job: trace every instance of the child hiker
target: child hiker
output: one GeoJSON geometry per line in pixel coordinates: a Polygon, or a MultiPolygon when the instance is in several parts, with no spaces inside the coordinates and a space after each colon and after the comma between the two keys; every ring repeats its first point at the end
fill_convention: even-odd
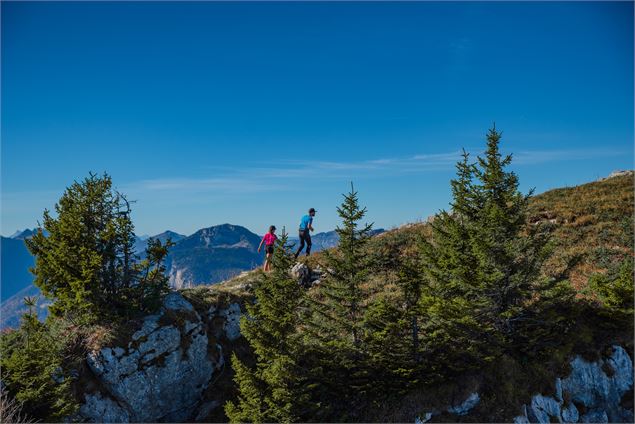
{"type": "Polygon", "coordinates": [[[260,253],[263,243],[265,243],[265,249],[266,257],[263,269],[266,273],[271,270],[271,258],[273,254],[274,248],[274,244],[278,237],[275,234],[276,228],[273,224],[269,228],[269,233],[265,234],[259,245],[258,249],[258,253],[260,253]]]}

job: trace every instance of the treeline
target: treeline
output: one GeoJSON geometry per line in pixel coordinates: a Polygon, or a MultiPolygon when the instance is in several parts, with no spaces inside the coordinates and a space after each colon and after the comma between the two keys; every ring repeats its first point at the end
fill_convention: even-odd
{"type": "Polygon", "coordinates": [[[499,153],[500,134],[494,128],[488,132],[486,153],[472,162],[466,152],[457,166],[457,177],[451,181],[452,197],[451,210],[439,213],[431,223],[432,235],[416,240],[416,248],[392,254],[368,252],[370,225],[362,223],[367,210],[359,205],[357,192],[352,187],[337,210],[342,221],[337,230],[341,240],[337,249],[325,252],[322,265],[327,272],[320,285],[306,292],[287,274],[293,258],[285,236],[280,241],[273,260],[274,271],[255,288],[255,301],[240,325],[256,356],[256,366],[250,369],[235,355],[232,360],[239,398],[226,404],[225,411],[231,422],[364,421],[378,419],[371,411],[390,404],[415,388],[430,388],[465,375],[492,372],[510,362],[521,367],[544,366],[545,361],[562,360],[582,343],[593,345],[594,331],[605,332],[613,328],[632,328],[633,304],[632,256],[626,259],[619,271],[593,279],[592,284],[604,307],[598,309],[594,303],[579,299],[564,274],[548,277],[540,271],[552,252],[550,225],[527,225],[529,196],[520,193],[517,175],[507,170],[513,158],[499,153]],[[388,267],[397,277],[397,296],[373,292],[373,286],[367,284],[370,274],[386,272],[388,267]]]}

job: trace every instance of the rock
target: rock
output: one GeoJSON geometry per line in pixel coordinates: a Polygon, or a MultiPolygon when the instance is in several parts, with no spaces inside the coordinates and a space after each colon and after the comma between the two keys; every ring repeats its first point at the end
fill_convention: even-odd
{"type": "Polygon", "coordinates": [[[130,417],[127,411],[119,405],[115,401],[108,397],[104,397],[98,392],[94,394],[87,394],[85,397],[85,402],[80,406],[79,415],[85,418],[93,418],[93,422],[116,423],[125,423],[130,422],[130,417]]]}
{"type": "Polygon", "coordinates": [[[430,421],[433,416],[433,413],[431,412],[427,412],[423,414],[423,418],[417,417],[415,419],[415,424],[425,423],[430,421]]]}
{"type": "Polygon", "coordinates": [[[569,403],[566,407],[562,408],[562,410],[561,414],[563,422],[568,423],[574,423],[578,422],[579,418],[579,413],[577,409],[573,403],[569,403]]]}
{"type": "Polygon", "coordinates": [[[633,363],[625,350],[620,346],[613,346],[613,352],[610,358],[607,359],[607,363],[610,365],[614,372],[611,377],[609,377],[610,384],[616,391],[620,398],[622,395],[633,387],[633,363]]]}
{"type": "Polygon", "coordinates": [[[177,292],[170,292],[165,298],[163,303],[163,307],[167,309],[176,310],[185,310],[194,311],[193,306],[182,296],[177,292]]]}
{"type": "Polygon", "coordinates": [[[571,374],[562,381],[564,391],[570,394],[572,401],[580,403],[588,408],[598,405],[609,396],[609,382],[608,378],[603,371],[599,362],[587,362],[578,355],[571,363],[571,374]]]}
{"type": "Polygon", "coordinates": [[[634,171],[632,170],[617,170],[610,173],[609,176],[602,178],[599,179],[599,181],[604,181],[613,178],[624,176],[633,175],[634,171]]]}
{"type": "Polygon", "coordinates": [[[291,272],[291,276],[298,281],[298,284],[302,286],[308,286],[311,281],[311,272],[307,265],[299,262],[292,267],[291,272]]]}
{"type": "Polygon", "coordinates": [[[572,370],[570,376],[563,380],[563,390],[569,394],[572,401],[579,403],[590,409],[602,410],[606,412],[611,423],[624,420],[625,409],[620,406],[622,395],[633,388],[633,364],[631,359],[623,348],[619,346],[613,346],[611,355],[608,359],[595,362],[587,362],[578,356],[571,362],[572,370]],[[612,370],[611,376],[607,376],[604,369],[607,365],[612,370]]]}
{"type": "Polygon", "coordinates": [[[460,415],[467,415],[468,412],[479,403],[480,399],[480,395],[475,392],[470,394],[467,399],[460,404],[447,408],[447,411],[453,414],[460,415]]]}
{"type": "Polygon", "coordinates": [[[513,422],[523,422],[527,419],[531,422],[544,423],[555,422],[625,422],[633,422],[633,412],[621,406],[621,400],[624,394],[633,388],[633,363],[627,352],[621,346],[613,346],[611,357],[593,362],[588,362],[578,356],[570,362],[571,372],[569,376],[563,379],[556,379],[555,397],[544,396],[540,394],[533,396],[529,408],[523,406],[525,413],[515,418],[513,422]],[[588,412],[581,417],[574,402],[583,406],[588,412]],[[567,399],[566,406],[563,399],[567,399]]]}
{"type": "Polygon", "coordinates": [[[513,419],[513,423],[516,424],[526,424],[530,423],[530,422],[527,416],[526,406],[524,406],[525,410],[523,415],[518,416],[513,419]]]}
{"type": "Polygon", "coordinates": [[[542,424],[548,424],[552,422],[551,418],[552,418],[559,422],[562,422],[561,416],[560,403],[551,397],[539,395],[532,396],[532,398],[530,406],[527,411],[528,415],[532,422],[536,422],[542,424]]]}
{"type": "Polygon", "coordinates": [[[513,420],[514,423],[518,424],[522,424],[529,423],[528,414],[526,405],[522,405],[522,415],[518,416],[516,416],[513,420]]]}
{"type": "Polygon", "coordinates": [[[583,423],[608,423],[609,421],[607,414],[604,410],[593,410],[581,417],[580,422],[583,423]]]}
{"type": "Polygon", "coordinates": [[[102,392],[86,395],[80,413],[84,420],[96,422],[137,422],[182,421],[189,418],[210,381],[214,371],[222,366],[223,360],[221,353],[215,361],[208,352],[208,340],[203,323],[191,304],[178,293],[170,293],[165,299],[160,314],[146,317],[140,330],[135,333],[126,350],[120,347],[105,347],[88,355],[87,363],[99,381],[102,392]],[[161,319],[168,311],[172,311],[180,318],[172,324],[161,324],[161,319]]]}
{"type": "Polygon", "coordinates": [[[557,377],[555,383],[555,399],[559,402],[563,402],[563,393],[562,382],[561,378],[557,377]]]}
{"type": "Polygon", "coordinates": [[[219,313],[225,320],[223,326],[223,330],[227,338],[232,341],[235,340],[241,336],[240,331],[240,319],[242,312],[239,303],[231,303],[227,309],[222,309],[219,313]]]}

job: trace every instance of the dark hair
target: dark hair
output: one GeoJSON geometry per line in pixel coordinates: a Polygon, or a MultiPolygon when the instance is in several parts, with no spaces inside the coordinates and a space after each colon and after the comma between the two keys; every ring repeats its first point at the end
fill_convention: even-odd
{"type": "Polygon", "coordinates": [[[272,224],[269,228],[269,231],[273,231],[271,230],[275,231],[276,229],[277,228],[273,225],[272,224]]]}
{"type": "Polygon", "coordinates": [[[314,213],[317,211],[313,208],[310,208],[308,212],[310,213],[308,214],[312,213],[314,213]]]}

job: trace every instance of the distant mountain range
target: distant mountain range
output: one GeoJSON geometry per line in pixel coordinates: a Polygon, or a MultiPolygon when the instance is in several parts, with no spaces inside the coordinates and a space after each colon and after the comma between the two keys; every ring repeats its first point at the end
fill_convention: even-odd
{"type": "MultiPolygon", "coordinates": [[[[213,284],[230,278],[243,271],[250,270],[261,265],[264,258],[264,252],[256,252],[262,237],[241,226],[228,224],[224,224],[202,229],[189,236],[183,235],[169,230],[154,236],[136,237],[134,249],[139,256],[143,257],[149,238],[158,239],[164,242],[169,238],[175,243],[166,260],[166,267],[172,288],[181,288],[204,284],[213,284]]],[[[26,309],[23,304],[23,297],[39,295],[39,291],[32,283],[34,276],[27,270],[34,265],[34,260],[23,241],[33,235],[35,228],[17,232],[11,237],[2,237],[1,282],[0,328],[17,326],[19,318],[26,309]]],[[[312,236],[313,252],[337,246],[339,238],[335,231],[316,234],[312,236]]],[[[47,301],[41,297],[38,312],[45,315],[47,301]]],[[[297,243],[298,238],[290,238],[290,242],[297,243]]],[[[375,229],[374,233],[379,233],[384,231],[375,229]]]]}
{"type": "Polygon", "coordinates": [[[34,266],[34,258],[30,253],[25,245],[23,236],[25,232],[30,230],[24,232],[20,232],[9,238],[0,236],[0,301],[3,302],[18,292],[31,284],[33,277],[29,270],[30,267],[34,266]]]}

